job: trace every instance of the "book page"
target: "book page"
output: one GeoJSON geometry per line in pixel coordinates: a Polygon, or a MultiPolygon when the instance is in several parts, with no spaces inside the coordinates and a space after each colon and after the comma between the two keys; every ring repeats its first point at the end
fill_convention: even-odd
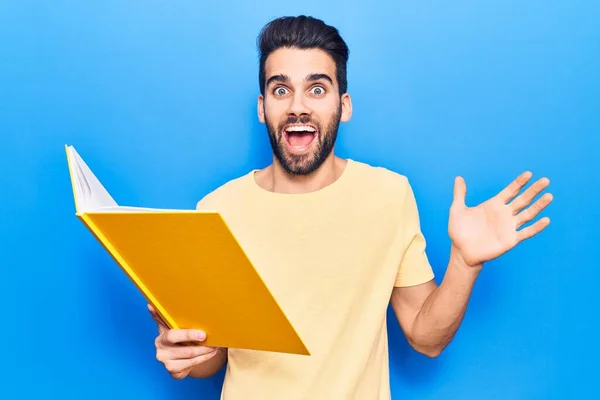
{"type": "Polygon", "coordinates": [[[72,146],[69,146],[69,151],[74,171],[75,188],[79,212],[91,211],[103,207],[113,207],[118,206],[116,202],[104,187],[95,175],[72,146]]]}
{"type": "Polygon", "coordinates": [[[77,212],[81,214],[90,212],[99,213],[128,212],[168,212],[191,213],[214,213],[214,210],[178,209],[155,208],[131,206],[120,206],[116,202],[104,187],[82,158],[72,146],[67,146],[67,154],[71,171],[74,195],[76,198],[77,212]]]}

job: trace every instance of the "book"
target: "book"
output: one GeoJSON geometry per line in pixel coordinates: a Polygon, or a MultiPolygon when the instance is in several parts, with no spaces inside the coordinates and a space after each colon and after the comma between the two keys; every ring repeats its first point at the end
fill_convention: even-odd
{"type": "Polygon", "coordinates": [[[305,355],[310,353],[222,216],[219,212],[208,210],[188,210],[149,208],[119,205],[109,193],[80,156],[74,147],[65,145],[75,205],[75,214],[112,257],[116,263],[171,329],[197,329],[205,331],[207,335],[204,345],[209,346],[267,351],[305,355]]]}

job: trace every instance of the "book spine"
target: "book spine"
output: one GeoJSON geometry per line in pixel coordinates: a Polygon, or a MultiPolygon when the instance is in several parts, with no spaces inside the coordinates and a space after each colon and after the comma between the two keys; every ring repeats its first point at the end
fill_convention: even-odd
{"type": "Polygon", "coordinates": [[[172,329],[177,329],[179,328],[177,324],[156,298],[137,276],[133,270],[126,261],[112,245],[108,239],[94,223],[87,214],[78,215],[78,217],[101,244],[125,273],[147,300],[154,308],[166,324],[172,329]]]}

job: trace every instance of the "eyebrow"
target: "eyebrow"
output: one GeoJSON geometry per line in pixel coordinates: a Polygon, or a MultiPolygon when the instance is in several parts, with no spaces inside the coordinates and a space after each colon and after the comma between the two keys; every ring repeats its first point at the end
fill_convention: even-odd
{"type": "Polygon", "coordinates": [[[326,80],[332,85],[333,85],[333,81],[331,77],[329,75],[322,73],[315,73],[317,74],[312,74],[308,75],[305,81],[311,81],[326,80]]]}
{"type": "MultiPolygon", "coordinates": [[[[322,73],[314,73],[308,75],[305,79],[306,82],[309,82],[321,80],[326,80],[333,85],[333,80],[329,75],[322,73]]],[[[290,80],[289,76],[282,74],[277,74],[279,75],[274,75],[269,78],[266,83],[267,88],[272,82],[288,83],[290,80]]]]}

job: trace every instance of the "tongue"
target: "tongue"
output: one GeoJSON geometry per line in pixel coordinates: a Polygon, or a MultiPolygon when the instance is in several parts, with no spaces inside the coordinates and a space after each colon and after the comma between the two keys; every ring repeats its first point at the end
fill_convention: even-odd
{"type": "Polygon", "coordinates": [[[288,139],[290,144],[295,147],[303,147],[308,145],[312,141],[314,134],[311,132],[292,132],[288,133],[288,139]]]}

